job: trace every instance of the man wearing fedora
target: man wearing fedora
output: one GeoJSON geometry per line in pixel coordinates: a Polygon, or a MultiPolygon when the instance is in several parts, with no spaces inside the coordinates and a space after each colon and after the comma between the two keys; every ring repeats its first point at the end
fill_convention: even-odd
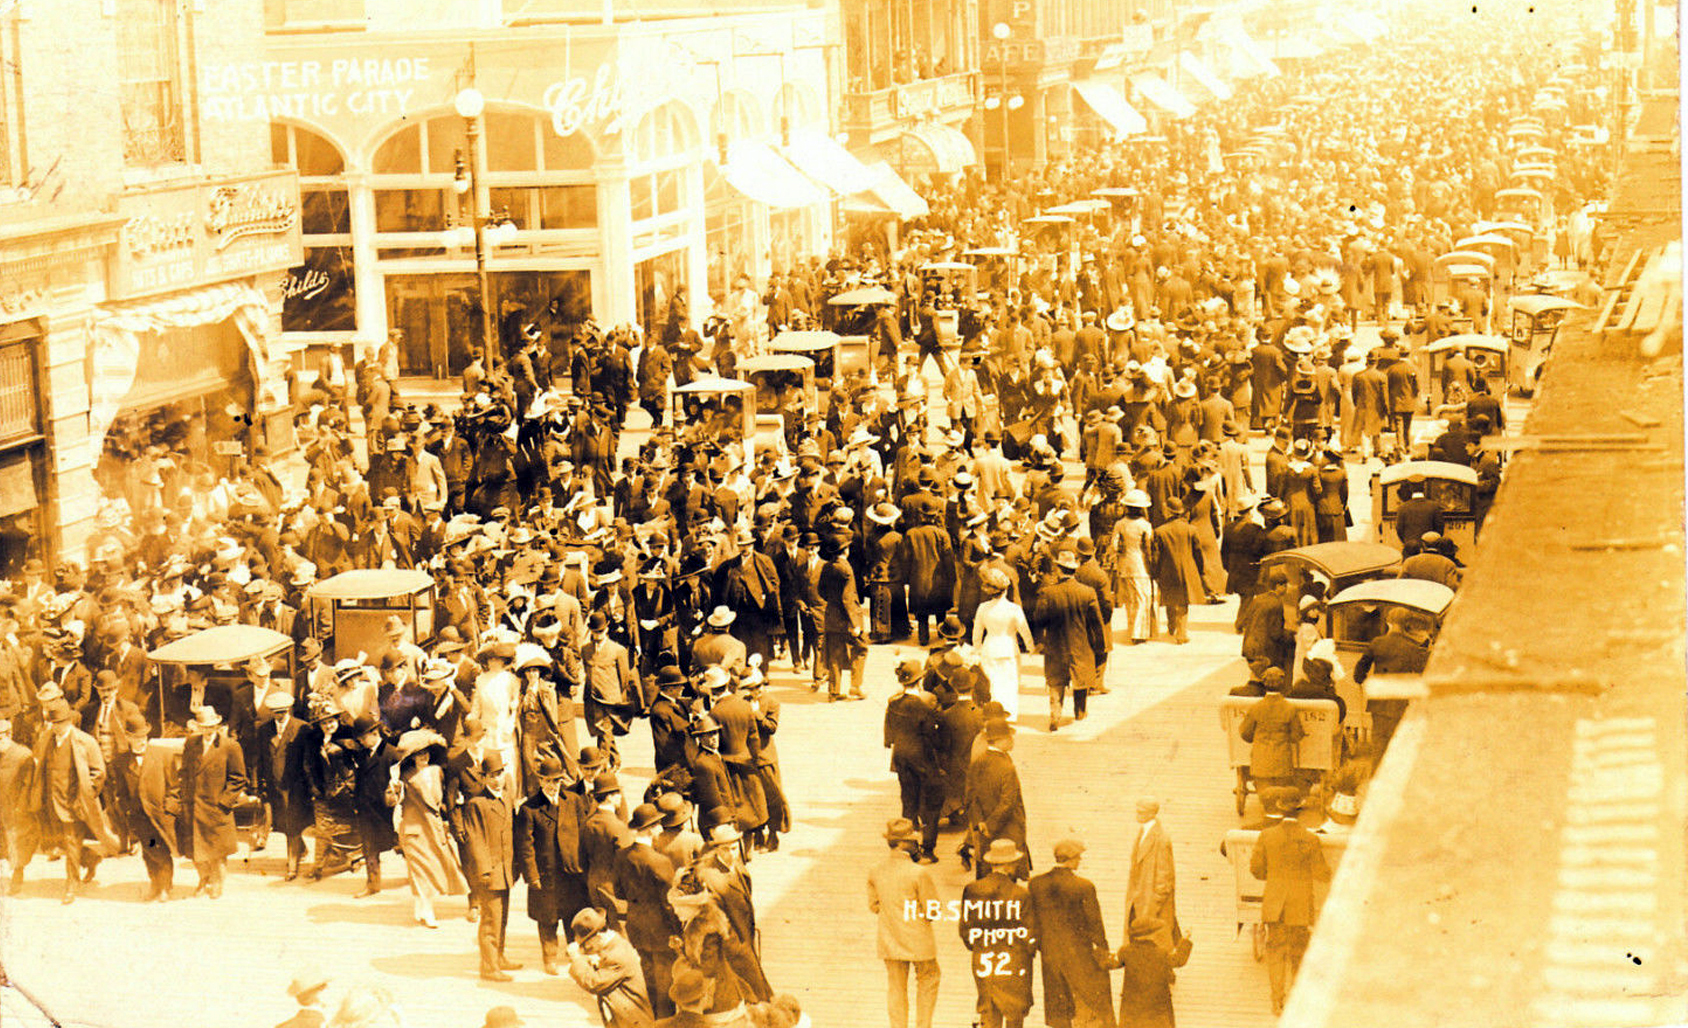
{"type": "Polygon", "coordinates": [[[918,861],[923,864],[936,862],[935,848],[946,789],[945,767],[940,760],[942,749],[942,725],[933,698],[920,688],[925,670],[919,661],[905,659],[895,669],[898,691],[888,701],[884,722],[884,746],[891,750],[891,768],[898,778],[903,817],[922,827],[922,835],[918,861]]]}
{"type": "Polygon", "coordinates": [[[1076,874],[1086,847],[1081,842],[1067,838],[1054,846],[1055,868],[1029,879],[1027,887],[1038,932],[1037,942],[1042,961],[1045,1021],[1052,1028],[1112,1028],[1114,1022],[1108,960],[1111,955],[1094,884],[1076,874]]]}
{"type": "Polygon", "coordinates": [[[712,665],[717,665],[730,669],[744,666],[749,652],[742,641],[728,632],[738,616],[729,606],[717,605],[705,619],[704,632],[692,645],[692,670],[695,672],[712,665]]]}
{"type": "Polygon", "coordinates": [[[629,824],[632,842],[619,852],[614,882],[626,937],[638,954],[648,995],[658,1015],[673,1013],[668,994],[675,954],[669,945],[669,939],[680,934],[681,925],[667,898],[676,878],[676,867],[655,845],[655,836],[662,823],[662,813],[654,804],[644,803],[634,809],[629,824]]]}
{"type": "Polygon", "coordinates": [[[284,882],[295,879],[306,853],[304,832],[313,825],[311,798],[305,770],[306,751],[313,741],[313,733],[306,732],[307,724],[293,713],[294,700],[287,692],[275,690],[263,698],[268,717],[258,730],[251,768],[255,790],[268,804],[271,828],[285,835],[287,856],[284,882]]]}
{"type": "Polygon", "coordinates": [[[573,939],[567,947],[570,977],[584,990],[595,997],[604,1028],[649,1028],[654,1022],[654,1013],[637,952],[629,941],[612,927],[602,910],[588,907],[576,914],[569,925],[573,939]]]}
{"type": "Polygon", "coordinates": [[[480,956],[479,975],[484,981],[511,982],[508,971],[522,967],[505,956],[509,895],[514,882],[512,814],[509,802],[502,794],[504,774],[502,753],[493,748],[480,760],[478,768],[460,776],[460,787],[465,798],[460,813],[464,840],[464,869],[477,903],[477,942],[480,956]]]}
{"type": "Polygon", "coordinates": [[[1107,630],[1102,621],[1099,601],[1094,590],[1073,577],[1081,564],[1075,549],[1063,544],[1053,555],[1054,579],[1039,588],[1031,620],[1040,637],[1044,656],[1044,671],[1050,706],[1049,731],[1058,731],[1068,689],[1072,691],[1075,718],[1085,718],[1089,691],[1098,681],[1098,669],[1104,665],[1108,649],[1107,630]]]}
{"type": "Polygon", "coordinates": [[[884,834],[891,853],[868,872],[868,906],[877,918],[877,948],[888,974],[888,1006],[891,1028],[909,1028],[908,975],[912,969],[916,980],[915,1028],[932,1028],[940,978],[932,923],[939,908],[938,894],[929,871],[912,860],[918,847],[914,825],[907,817],[890,820],[884,834]]]}
{"type": "Polygon", "coordinates": [[[1040,936],[1035,910],[1028,890],[1017,881],[1016,869],[1027,860],[1016,839],[994,838],[979,856],[983,875],[962,889],[962,914],[958,921],[959,936],[972,956],[971,967],[977,993],[976,1007],[984,1028],[1022,1028],[1033,1001],[1031,971],[1040,936]]]}
{"type": "Polygon", "coordinates": [[[241,748],[225,729],[223,717],[210,707],[201,706],[188,726],[188,737],[183,746],[180,782],[184,809],[192,828],[192,859],[200,877],[194,895],[204,892],[216,900],[222,893],[226,859],[238,848],[234,810],[244,800],[248,783],[246,764],[241,748]]]}
{"type": "MultiPolygon", "coordinates": [[[[1010,755],[1014,740],[1014,729],[1007,721],[997,718],[986,721],[982,733],[985,748],[968,765],[964,811],[970,835],[971,853],[981,854],[990,839],[1008,839],[1024,850],[1026,834],[1026,814],[1017,771],[1010,755]]],[[[1017,877],[1029,876],[1031,866],[1029,854],[1023,854],[1013,870],[1017,877]]],[[[975,875],[981,878],[988,870],[985,864],[975,861],[975,875]]]]}
{"type": "Polygon", "coordinates": [[[545,973],[558,974],[559,924],[570,922],[575,914],[589,905],[581,844],[581,829],[592,808],[588,798],[562,786],[567,773],[562,761],[553,753],[543,753],[537,762],[534,792],[514,811],[512,869],[527,883],[527,914],[537,925],[545,973]]]}
{"type": "Polygon", "coordinates": [[[98,800],[107,769],[96,740],[76,727],[72,708],[62,697],[48,702],[43,711],[44,726],[33,748],[39,792],[37,798],[44,838],[57,839],[65,866],[64,904],[74,901],[81,883],[91,882],[101,858],[118,852],[118,844],[98,800]]]}
{"type": "Polygon", "coordinates": [[[722,565],[716,573],[714,594],[718,603],[731,609],[736,615],[732,633],[742,641],[747,652],[761,654],[764,667],[771,663],[775,638],[784,633],[778,571],[771,558],[755,549],[755,538],[749,527],[741,527],[737,534],[738,556],[722,565]]]}
{"type": "Polygon", "coordinates": [[[1293,817],[1301,808],[1300,792],[1288,790],[1280,794],[1278,809],[1286,816],[1261,830],[1251,854],[1250,867],[1254,877],[1265,882],[1262,904],[1262,921],[1267,930],[1266,955],[1274,1016],[1282,1012],[1288,988],[1292,985],[1310,938],[1310,930],[1317,917],[1316,883],[1329,882],[1330,872],[1320,840],[1293,817]]]}

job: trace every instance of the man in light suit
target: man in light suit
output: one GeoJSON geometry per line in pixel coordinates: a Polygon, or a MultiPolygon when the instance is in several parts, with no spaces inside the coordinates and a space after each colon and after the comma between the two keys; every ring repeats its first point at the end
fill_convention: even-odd
{"type": "Polygon", "coordinates": [[[1286,787],[1272,798],[1286,817],[1261,831],[1251,855],[1251,872],[1265,883],[1261,918],[1267,929],[1266,958],[1271,986],[1274,1016],[1282,1012],[1285,995],[1296,974],[1310,938],[1310,930],[1316,919],[1315,882],[1328,882],[1331,874],[1318,837],[1301,825],[1294,817],[1302,804],[1298,790],[1286,787]]]}
{"type": "Polygon", "coordinates": [[[1140,918],[1157,919],[1162,926],[1151,936],[1159,947],[1170,953],[1180,934],[1176,920],[1175,873],[1172,849],[1168,835],[1158,821],[1159,802],[1149,798],[1137,800],[1136,813],[1139,825],[1131,856],[1125,923],[1128,935],[1130,923],[1140,918]]]}
{"type": "Polygon", "coordinates": [[[974,460],[973,473],[978,483],[977,497],[988,510],[1001,500],[1013,500],[1017,494],[1010,476],[1012,464],[1002,453],[1000,447],[1001,440],[1000,433],[993,429],[982,433],[983,445],[974,460]]]}
{"type": "Polygon", "coordinates": [[[938,894],[929,871],[912,860],[918,847],[913,821],[902,817],[889,822],[885,834],[891,852],[885,860],[871,869],[868,876],[868,908],[878,916],[878,954],[885,963],[888,976],[888,1007],[891,1028],[909,1028],[907,980],[911,968],[916,978],[916,1028],[932,1028],[940,978],[932,922],[937,914],[938,894]]]}
{"type": "Polygon", "coordinates": [[[1038,942],[1042,960],[1046,1023],[1053,1028],[1112,1028],[1114,1021],[1107,959],[1110,953],[1094,884],[1076,874],[1085,847],[1076,840],[1063,840],[1054,846],[1055,868],[1031,879],[1027,886],[1039,931],[1038,942]]]}

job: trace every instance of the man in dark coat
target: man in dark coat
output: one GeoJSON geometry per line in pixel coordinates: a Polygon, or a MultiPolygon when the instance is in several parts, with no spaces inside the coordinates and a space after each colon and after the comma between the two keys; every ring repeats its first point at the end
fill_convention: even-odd
{"type": "Polygon", "coordinates": [[[675,954],[668,944],[671,937],[681,935],[681,925],[667,898],[674,883],[676,869],[668,857],[654,848],[654,838],[662,819],[660,811],[652,804],[642,804],[633,810],[630,826],[633,842],[621,851],[615,875],[615,892],[621,902],[625,936],[639,954],[648,994],[659,1017],[674,1012],[668,996],[675,954]]]}
{"type": "Polygon", "coordinates": [[[944,767],[938,758],[942,745],[942,726],[934,699],[920,688],[924,669],[918,661],[906,660],[895,668],[898,690],[888,701],[884,722],[884,746],[891,750],[891,768],[898,778],[903,816],[921,829],[921,848],[916,858],[919,863],[936,863],[935,847],[946,789],[944,767]]]}
{"type": "Polygon", "coordinates": [[[1074,549],[1063,547],[1054,556],[1056,579],[1039,589],[1031,621],[1040,638],[1044,656],[1044,671],[1050,706],[1049,731],[1057,731],[1060,722],[1068,688],[1073,690],[1075,719],[1086,717],[1088,692],[1097,683],[1099,667],[1107,655],[1107,634],[1101,618],[1100,603],[1095,591],[1072,577],[1080,566],[1074,549]]]}
{"type": "Polygon", "coordinates": [[[222,716],[210,707],[200,707],[189,727],[190,735],[183,747],[180,781],[182,800],[193,833],[192,858],[200,877],[195,894],[203,892],[215,899],[222,895],[225,861],[238,848],[234,811],[244,797],[247,788],[246,765],[239,745],[224,729],[222,716]]]}
{"type": "Polygon", "coordinates": [[[1251,380],[1253,387],[1250,427],[1255,430],[1272,427],[1280,413],[1283,395],[1283,387],[1288,377],[1288,367],[1283,349],[1270,339],[1263,339],[1255,345],[1250,354],[1251,380]]]}
{"type": "MultiPolygon", "coordinates": [[[[1025,853],[1026,813],[1017,772],[1010,755],[1014,739],[1014,730],[1006,720],[994,719],[987,722],[983,730],[987,747],[968,765],[967,796],[964,808],[973,854],[981,854],[992,839],[1008,839],[1020,848],[1022,854],[1013,871],[1016,877],[1024,878],[1029,875],[1031,867],[1029,853],[1025,853]]],[[[988,871],[985,863],[975,860],[975,875],[982,878],[988,871]]]]}
{"type": "Polygon", "coordinates": [[[537,790],[515,810],[513,830],[513,869],[527,884],[527,914],[537,925],[545,974],[559,974],[559,923],[569,923],[577,912],[589,906],[581,852],[580,827],[590,811],[590,802],[581,793],[561,787],[567,772],[561,760],[549,752],[539,758],[536,770],[537,790]]]}
{"type": "Polygon", "coordinates": [[[292,714],[293,699],[288,693],[277,690],[267,694],[264,703],[271,716],[258,730],[252,770],[256,790],[268,803],[272,829],[285,835],[287,848],[285,882],[296,878],[307,849],[303,833],[313,826],[313,811],[305,768],[306,747],[313,741],[313,734],[305,731],[306,723],[292,714]]]}
{"type": "Polygon", "coordinates": [[[715,594],[718,603],[734,610],[733,634],[744,643],[747,653],[761,654],[764,668],[772,664],[774,639],[783,633],[783,622],[779,573],[771,558],[753,548],[755,540],[749,528],[740,530],[737,540],[740,550],[739,556],[723,565],[717,572],[715,594]]]}
{"type": "Polygon", "coordinates": [[[1284,604],[1289,587],[1288,578],[1275,567],[1265,574],[1265,588],[1247,601],[1239,612],[1238,627],[1242,635],[1241,654],[1246,660],[1263,659],[1273,666],[1286,670],[1293,656],[1294,636],[1286,626],[1284,604]]]}
{"type": "Polygon", "coordinates": [[[1315,883],[1329,881],[1330,872],[1319,838],[1293,818],[1300,805],[1299,794],[1289,795],[1292,790],[1281,793],[1277,805],[1288,816],[1260,831],[1251,855],[1251,872],[1265,882],[1261,915],[1267,931],[1266,960],[1271,986],[1274,1016],[1282,1012],[1287,990],[1292,985],[1310,938],[1310,930],[1316,919],[1315,883]]]}
{"type": "Polygon", "coordinates": [[[508,959],[504,953],[508,919],[509,894],[514,882],[512,814],[509,802],[500,794],[504,770],[502,754],[493,748],[480,760],[478,769],[466,770],[461,785],[465,799],[460,813],[465,843],[464,876],[472,883],[478,904],[477,929],[481,980],[507,983],[513,979],[505,972],[520,968],[522,964],[508,959]]]}
{"type": "Polygon", "coordinates": [[[98,801],[106,770],[97,742],[75,726],[73,709],[62,698],[49,701],[43,714],[44,724],[34,747],[36,800],[45,839],[58,839],[66,877],[63,903],[73,902],[81,881],[90,881],[101,857],[116,854],[117,844],[98,801]],[[95,846],[84,845],[90,838],[95,846]]]}
{"type": "Polygon", "coordinates": [[[1168,631],[1176,644],[1188,643],[1188,608],[1192,602],[1200,602],[1207,597],[1202,581],[1199,550],[1194,529],[1184,517],[1184,504],[1176,497],[1169,497],[1166,503],[1167,521],[1154,530],[1150,544],[1151,574],[1158,590],[1161,604],[1166,610],[1168,631]]]}
{"type": "Polygon", "coordinates": [[[1085,847],[1076,840],[1063,840],[1054,846],[1055,868],[1029,880],[1028,890],[1038,932],[1037,941],[1042,960],[1045,1020],[1051,1028],[1112,1028],[1114,1023],[1108,966],[1110,952],[1094,884],[1076,874],[1085,847]]]}
{"type": "Polygon", "coordinates": [[[620,850],[632,839],[624,817],[625,806],[619,781],[611,771],[599,771],[590,784],[593,806],[582,825],[580,839],[582,864],[585,868],[588,904],[603,910],[611,926],[619,927],[621,905],[615,891],[615,876],[620,850]]]}
{"type": "Polygon", "coordinates": [[[705,715],[692,724],[691,735],[695,748],[690,762],[691,800],[698,813],[699,830],[707,837],[714,827],[721,824],[734,825],[737,819],[738,800],[731,775],[719,752],[721,728],[712,717],[705,715]]]}
{"type": "Polygon", "coordinates": [[[862,687],[866,653],[867,618],[860,601],[855,572],[846,558],[844,545],[839,537],[830,536],[821,541],[821,563],[814,579],[814,593],[820,604],[820,634],[821,650],[816,659],[824,668],[829,701],[844,699],[842,678],[847,668],[850,674],[850,700],[864,699],[862,687]]]}
{"type": "Polygon", "coordinates": [[[1257,513],[1258,500],[1251,497],[1239,504],[1241,508],[1237,517],[1225,526],[1221,544],[1221,560],[1226,570],[1226,590],[1239,596],[1239,613],[1259,589],[1259,560],[1265,555],[1267,532],[1257,513]]]}
{"type": "Polygon", "coordinates": [[[923,647],[930,645],[931,618],[941,620],[953,604],[955,591],[955,556],[952,542],[947,531],[931,515],[917,514],[920,519],[904,536],[902,543],[903,556],[901,563],[908,576],[910,613],[914,617],[919,644],[923,647]]]}
{"type": "Polygon", "coordinates": [[[708,712],[720,726],[720,755],[732,778],[735,791],[739,797],[741,816],[738,822],[739,828],[757,839],[768,820],[768,806],[759,771],[760,757],[760,735],[756,725],[756,714],[747,699],[733,692],[728,692],[716,699],[708,712]]]}
{"type": "Polygon", "coordinates": [[[1439,503],[1425,495],[1425,476],[1416,473],[1408,477],[1406,484],[1400,488],[1402,497],[1397,508],[1395,524],[1396,536],[1403,544],[1403,551],[1414,550],[1424,534],[1432,532],[1443,534],[1445,530],[1445,512],[1439,503]]]}
{"type": "Polygon", "coordinates": [[[999,837],[981,849],[981,878],[965,886],[962,896],[962,916],[958,919],[959,935],[972,956],[971,966],[977,992],[977,1008],[984,1026],[991,1028],[1022,1028],[1033,1001],[1031,965],[1038,946],[1039,926],[1029,891],[1017,881],[1016,868],[1028,859],[1017,841],[999,837]]]}
{"type": "Polygon", "coordinates": [[[354,752],[355,778],[353,805],[356,825],[365,865],[366,885],[356,898],[374,897],[381,889],[380,856],[397,847],[398,842],[392,819],[392,807],[388,800],[388,787],[391,781],[391,769],[397,760],[397,751],[381,737],[378,723],[373,715],[366,715],[353,724],[353,729],[359,745],[354,752]]]}

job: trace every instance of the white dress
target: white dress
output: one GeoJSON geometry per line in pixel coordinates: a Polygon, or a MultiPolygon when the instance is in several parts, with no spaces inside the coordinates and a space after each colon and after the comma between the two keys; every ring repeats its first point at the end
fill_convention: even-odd
{"type": "Polygon", "coordinates": [[[976,611],[973,630],[973,643],[980,656],[980,666],[990,685],[991,697],[1005,708],[1008,722],[1015,721],[1018,713],[1020,641],[1028,651],[1033,648],[1033,641],[1022,607],[1003,595],[983,602],[976,611]]]}

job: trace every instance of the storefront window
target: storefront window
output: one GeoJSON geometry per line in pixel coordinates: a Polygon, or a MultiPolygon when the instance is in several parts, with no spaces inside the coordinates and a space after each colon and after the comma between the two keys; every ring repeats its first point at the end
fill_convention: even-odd
{"type": "Polygon", "coordinates": [[[753,257],[748,202],[728,185],[712,162],[704,167],[706,210],[706,243],[708,259],[708,292],[712,299],[723,300],[733,279],[740,274],[750,275],[753,267],[753,257]]]}
{"type": "MultiPolygon", "coordinates": [[[[686,287],[686,251],[680,250],[656,256],[635,265],[635,285],[638,297],[639,320],[649,338],[664,338],[676,291],[686,287]]],[[[675,326],[680,330],[684,330],[685,324],[675,326]]]]}
{"type": "Polygon", "coordinates": [[[377,231],[385,233],[416,232],[438,232],[446,227],[444,192],[437,189],[410,189],[406,190],[377,190],[374,194],[377,231]]]}
{"type": "Polygon", "coordinates": [[[289,271],[283,282],[282,329],[286,332],[354,332],[356,328],[355,297],[349,193],[344,177],[344,158],[331,141],[304,128],[280,123],[271,123],[272,160],[298,169],[301,183],[301,219],[305,262],[289,271]]]}
{"type": "Polygon", "coordinates": [[[554,186],[536,189],[540,203],[540,227],[544,229],[591,229],[597,227],[597,212],[596,189],[592,186],[554,186]]]}
{"type": "MultiPolygon", "coordinates": [[[[401,368],[405,373],[442,376],[459,374],[482,350],[479,285],[475,274],[386,275],[389,324],[402,333],[401,368]]],[[[538,325],[546,338],[565,337],[591,314],[591,278],[587,271],[559,271],[555,272],[498,272],[489,274],[490,305],[494,315],[494,333],[499,345],[507,348],[527,322],[538,325]]]]}
{"type": "Polygon", "coordinates": [[[770,257],[773,269],[782,270],[790,269],[798,258],[807,257],[812,251],[812,239],[808,229],[808,218],[803,210],[769,212],[770,236],[770,257]]]}
{"type": "Polygon", "coordinates": [[[0,327],[0,575],[14,575],[26,559],[50,556],[42,549],[43,505],[47,496],[46,448],[41,436],[39,389],[36,372],[37,350],[40,344],[39,327],[34,321],[0,327]]]}

